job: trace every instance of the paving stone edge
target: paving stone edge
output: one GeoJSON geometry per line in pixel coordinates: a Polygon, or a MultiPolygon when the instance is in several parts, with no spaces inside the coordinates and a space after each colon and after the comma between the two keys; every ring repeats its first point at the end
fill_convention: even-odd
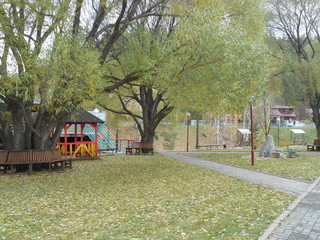
{"type": "Polygon", "coordinates": [[[259,237],[259,240],[267,240],[274,231],[279,227],[280,223],[288,217],[288,216],[299,204],[307,195],[309,193],[313,190],[320,181],[320,177],[318,177],[303,193],[299,195],[297,199],[295,199],[292,203],[281,215],[277,217],[274,221],[265,231],[263,235],[259,237]]]}

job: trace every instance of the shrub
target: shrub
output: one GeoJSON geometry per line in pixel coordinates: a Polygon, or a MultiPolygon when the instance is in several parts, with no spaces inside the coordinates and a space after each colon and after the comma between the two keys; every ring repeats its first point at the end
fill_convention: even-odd
{"type": "Polygon", "coordinates": [[[167,150],[173,150],[175,147],[175,140],[177,140],[177,133],[167,132],[162,132],[160,135],[163,137],[165,142],[163,143],[163,147],[167,150]]]}
{"type": "Polygon", "coordinates": [[[291,158],[299,157],[300,156],[296,153],[297,152],[291,149],[292,148],[287,147],[288,151],[288,156],[286,157],[291,158]]]}

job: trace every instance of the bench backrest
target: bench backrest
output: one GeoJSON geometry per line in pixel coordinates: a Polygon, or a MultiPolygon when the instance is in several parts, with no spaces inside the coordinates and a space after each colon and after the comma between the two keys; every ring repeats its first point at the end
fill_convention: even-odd
{"type": "Polygon", "coordinates": [[[320,146],[320,139],[315,139],[313,143],[313,145],[317,145],[320,146]]]}
{"type": "Polygon", "coordinates": [[[62,155],[60,149],[51,150],[53,151],[53,159],[61,159],[62,155]]]}
{"type": "Polygon", "coordinates": [[[9,151],[7,159],[7,163],[31,163],[44,162],[48,162],[52,160],[53,158],[53,150],[31,150],[27,151],[9,151]]]}
{"type": "Polygon", "coordinates": [[[139,148],[140,146],[140,142],[132,142],[132,143],[131,147],[134,148],[139,148]]]}
{"type": "Polygon", "coordinates": [[[153,144],[151,143],[145,142],[141,142],[140,144],[140,148],[143,149],[152,149],[153,148],[153,144]]]}
{"type": "Polygon", "coordinates": [[[56,150],[38,150],[18,151],[7,151],[7,153],[4,152],[6,151],[0,151],[0,162],[1,164],[2,159],[6,158],[6,163],[35,163],[40,162],[44,163],[45,162],[49,162],[53,160],[61,159],[61,153],[59,149],[54,149],[56,150]],[[6,156],[4,155],[7,154],[6,156]]]}
{"type": "Polygon", "coordinates": [[[5,151],[1,150],[0,153],[0,164],[3,163],[5,163],[7,161],[8,151],[5,151]]]}

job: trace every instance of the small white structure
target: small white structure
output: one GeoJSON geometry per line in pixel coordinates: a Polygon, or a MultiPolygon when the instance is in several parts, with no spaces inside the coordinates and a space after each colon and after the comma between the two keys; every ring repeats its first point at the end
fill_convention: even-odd
{"type": "Polygon", "coordinates": [[[305,131],[301,129],[290,129],[291,135],[291,141],[292,145],[304,145],[305,143],[305,131]]]}
{"type": "Polygon", "coordinates": [[[237,142],[236,146],[242,146],[240,147],[247,146],[251,146],[251,131],[248,129],[237,129],[237,142]]]}

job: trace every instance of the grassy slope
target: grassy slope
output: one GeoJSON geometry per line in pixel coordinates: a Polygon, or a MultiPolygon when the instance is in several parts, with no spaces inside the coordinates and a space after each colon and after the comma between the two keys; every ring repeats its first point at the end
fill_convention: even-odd
{"type": "MultiPolygon", "coordinates": [[[[173,124],[169,125],[160,125],[157,129],[157,138],[154,143],[157,151],[164,149],[163,144],[165,143],[164,139],[160,134],[164,132],[177,133],[177,138],[175,141],[175,150],[186,150],[186,126],[180,126],[173,124]]],[[[216,127],[210,126],[200,126],[199,131],[199,144],[217,144],[217,131],[216,127]]],[[[225,141],[222,137],[219,144],[226,143],[229,149],[235,146],[236,141],[237,137],[237,132],[236,127],[228,127],[225,129],[222,125],[219,130],[226,136],[228,136],[230,141],[225,141]]],[[[138,139],[139,135],[136,128],[135,130],[130,124],[121,128],[120,129],[119,138],[128,139],[138,139]]],[[[305,139],[307,143],[311,144],[316,137],[316,131],[315,127],[304,127],[300,128],[306,132],[305,139]]],[[[280,127],[280,141],[286,143],[291,143],[291,132],[289,127],[280,127]]],[[[195,149],[196,141],[196,127],[191,125],[190,129],[189,144],[189,149],[195,149]]],[[[274,138],[276,146],[278,142],[278,127],[272,127],[270,133],[274,138]]],[[[264,137],[260,134],[261,139],[257,139],[257,135],[255,135],[256,139],[255,140],[257,146],[263,143],[264,137]]],[[[302,149],[305,150],[306,146],[302,149]]]]}
{"type": "Polygon", "coordinates": [[[132,157],[111,156],[99,161],[88,161],[76,162],[73,169],[62,172],[39,172],[30,177],[24,174],[0,175],[0,200],[0,236],[7,239],[164,239],[256,239],[264,230],[288,205],[292,200],[291,196],[235,179],[201,168],[161,157],[132,157]]]}
{"type": "MultiPolygon", "coordinates": [[[[305,137],[305,141],[310,144],[312,144],[314,139],[316,139],[317,138],[316,133],[316,128],[314,127],[304,127],[300,128],[295,128],[297,129],[301,129],[305,131],[306,132],[305,137]]],[[[294,128],[285,127],[281,127],[279,128],[280,136],[280,141],[291,141],[291,133],[290,129],[296,129],[294,128]]],[[[275,145],[276,143],[277,145],[278,137],[278,128],[276,127],[272,127],[270,133],[274,138],[275,145]]],[[[295,136],[298,138],[300,138],[300,136],[295,136]]]]}

